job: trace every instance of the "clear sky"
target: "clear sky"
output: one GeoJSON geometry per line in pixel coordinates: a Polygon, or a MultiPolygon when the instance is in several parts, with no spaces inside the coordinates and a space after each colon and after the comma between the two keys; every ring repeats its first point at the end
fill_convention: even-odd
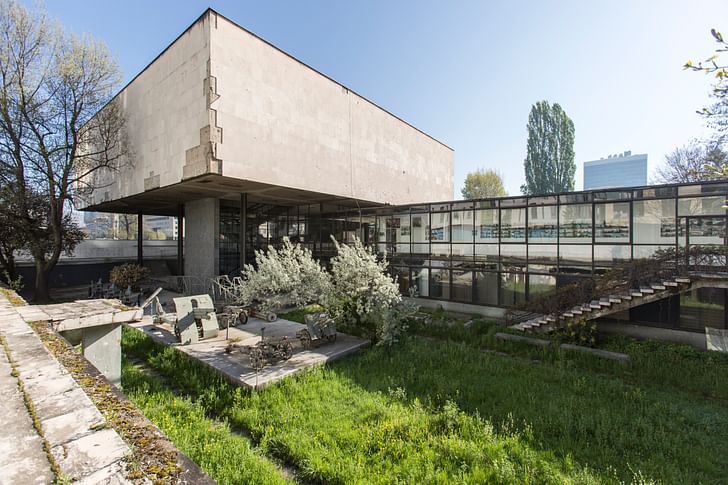
{"type": "Polygon", "coordinates": [[[458,199],[466,172],[482,167],[500,170],[509,194],[517,194],[524,178],[523,163],[526,152],[526,123],[531,104],[542,99],[560,103],[575,124],[576,189],[582,188],[582,162],[628,150],[649,155],[650,174],[673,148],[707,132],[695,111],[708,103],[710,77],[681,70],[685,60],[709,57],[715,46],[709,32],[712,26],[728,34],[728,0],[500,1],[358,1],[202,1],[132,0],[116,1],[46,0],[46,9],[72,31],[90,34],[107,43],[128,80],[138,73],[209,6],[296,57],[413,124],[455,149],[454,197],[458,199]]]}

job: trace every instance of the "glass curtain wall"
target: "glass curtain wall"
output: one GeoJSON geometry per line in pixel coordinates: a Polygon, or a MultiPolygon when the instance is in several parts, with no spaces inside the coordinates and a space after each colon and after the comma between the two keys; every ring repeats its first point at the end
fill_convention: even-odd
{"type": "MultiPolygon", "coordinates": [[[[697,245],[726,244],[726,202],[728,183],[700,184],[582,192],[536,197],[514,197],[379,209],[376,218],[379,252],[389,258],[403,290],[416,292],[423,297],[492,306],[512,306],[546,294],[558,286],[572,282],[576,279],[598,275],[621,262],[648,257],[663,249],[681,249],[697,245]]],[[[711,315],[710,320],[716,321],[715,307],[723,304],[725,296],[704,293],[682,297],[684,306],[695,315],[711,315]],[[695,301],[708,301],[700,306],[695,301]]]]}

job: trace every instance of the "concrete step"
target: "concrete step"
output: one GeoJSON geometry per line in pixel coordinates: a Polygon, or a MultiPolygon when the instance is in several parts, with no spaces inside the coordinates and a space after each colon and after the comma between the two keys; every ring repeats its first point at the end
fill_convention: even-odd
{"type": "Polygon", "coordinates": [[[622,302],[622,298],[617,296],[610,296],[609,299],[610,303],[615,303],[617,304],[622,302]]]}
{"type": "Polygon", "coordinates": [[[658,291],[662,291],[666,289],[666,286],[661,284],[651,284],[650,286],[653,290],[658,291]]]}
{"type": "Polygon", "coordinates": [[[675,281],[664,281],[663,284],[664,286],[669,287],[678,287],[679,285],[679,283],[675,281]]]}
{"type": "Polygon", "coordinates": [[[687,284],[691,283],[691,279],[689,278],[681,277],[677,277],[673,279],[678,283],[687,284]]]}
{"type": "Polygon", "coordinates": [[[641,291],[637,290],[630,290],[632,291],[630,293],[632,297],[636,297],[639,298],[643,296],[643,294],[641,291]]]}
{"type": "Polygon", "coordinates": [[[655,290],[654,290],[651,288],[645,287],[641,287],[639,291],[646,294],[654,294],[655,290]]]}

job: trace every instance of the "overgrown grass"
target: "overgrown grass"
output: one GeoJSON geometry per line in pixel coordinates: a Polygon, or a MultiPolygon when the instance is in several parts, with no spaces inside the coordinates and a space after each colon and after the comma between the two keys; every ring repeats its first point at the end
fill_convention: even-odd
{"type": "Polygon", "coordinates": [[[123,389],[132,402],[174,442],[176,446],[191,458],[211,477],[220,484],[238,484],[243,483],[267,485],[293,483],[285,479],[273,463],[252,448],[246,438],[232,433],[229,426],[225,423],[208,418],[203,407],[195,403],[191,399],[177,396],[158,381],[131,364],[124,361],[122,379],[123,389]]]}
{"type": "MultiPolygon", "coordinates": [[[[671,389],[692,394],[696,396],[728,401],[728,354],[700,351],[690,346],[651,341],[642,341],[623,336],[601,336],[597,347],[630,355],[632,362],[628,365],[584,354],[560,350],[557,345],[550,348],[535,347],[527,344],[496,339],[494,333],[508,330],[492,322],[475,319],[468,328],[461,322],[436,322],[432,324],[414,323],[409,330],[418,335],[464,343],[476,349],[488,349],[505,352],[509,354],[539,360],[554,366],[579,368],[607,374],[632,383],[664,390],[671,389]]],[[[558,338],[546,335],[535,335],[539,338],[558,340],[558,338]]]]}
{"type": "Polygon", "coordinates": [[[470,344],[412,339],[394,350],[376,348],[334,365],[309,372],[253,395],[226,382],[218,375],[176,351],[157,347],[143,334],[124,333],[125,351],[142,356],[203,408],[254,434],[264,452],[295,464],[305,478],[336,483],[441,483],[450,482],[613,483],[619,481],[655,480],[668,483],[722,483],[725,478],[724,458],[728,452],[728,412],[725,406],[686,393],[665,391],[581,369],[566,361],[545,359],[543,363],[479,352],[470,344]]]}

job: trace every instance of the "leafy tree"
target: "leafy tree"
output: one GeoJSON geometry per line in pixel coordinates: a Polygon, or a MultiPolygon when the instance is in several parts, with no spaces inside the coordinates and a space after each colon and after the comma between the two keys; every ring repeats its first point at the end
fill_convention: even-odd
{"type": "Polygon", "coordinates": [[[112,100],[112,94],[120,79],[119,71],[104,46],[87,38],[79,38],[65,32],[40,11],[28,11],[15,0],[0,0],[0,183],[11,188],[13,215],[19,225],[28,250],[35,260],[36,275],[34,299],[41,302],[49,300],[48,276],[64,251],[72,250],[81,235],[71,218],[70,211],[74,199],[97,187],[98,172],[109,173],[127,160],[123,115],[118,102],[112,100]]]}
{"type": "Polygon", "coordinates": [[[521,188],[523,193],[529,195],[555,193],[574,190],[574,178],[576,167],[574,160],[574,124],[558,103],[551,104],[547,101],[540,101],[532,106],[527,125],[528,132],[527,149],[527,155],[524,163],[526,182],[521,188]]]}
{"type": "Polygon", "coordinates": [[[702,72],[715,76],[715,82],[712,87],[712,96],[715,102],[709,107],[704,107],[699,113],[705,117],[709,126],[713,128],[716,132],[716,144],[723,144],[728,136],[728,64],[720,61],[720,56],[728,51],[728,44],[720,32],[715,29],[711,29],[711,34],[718,46],[712,56],[696,64],[689,60],[684,66],[685,69],[702,72]]]}
{"type": "Polygon", "coordinates": [[[655,178],[657,183],[678,183],[697,182],[716,178],[706,173],[705,166],[719,166],[727,160],[728,156],[721,148],[715,145],[705,145],[697,140],[693,140],[687,144],[674,150],[665,157],[665,165],[655,170],[655,178]]]}
{"type": "Polygon", "coordinates": [[[503,186],[502,178],[498,172],[494,170],[489,170],[480,169],[469,173],[466,177],[464,185],[461,191],[463,198],[467,199],[492,198],[506,196],[507,194],[503,186]]]}

